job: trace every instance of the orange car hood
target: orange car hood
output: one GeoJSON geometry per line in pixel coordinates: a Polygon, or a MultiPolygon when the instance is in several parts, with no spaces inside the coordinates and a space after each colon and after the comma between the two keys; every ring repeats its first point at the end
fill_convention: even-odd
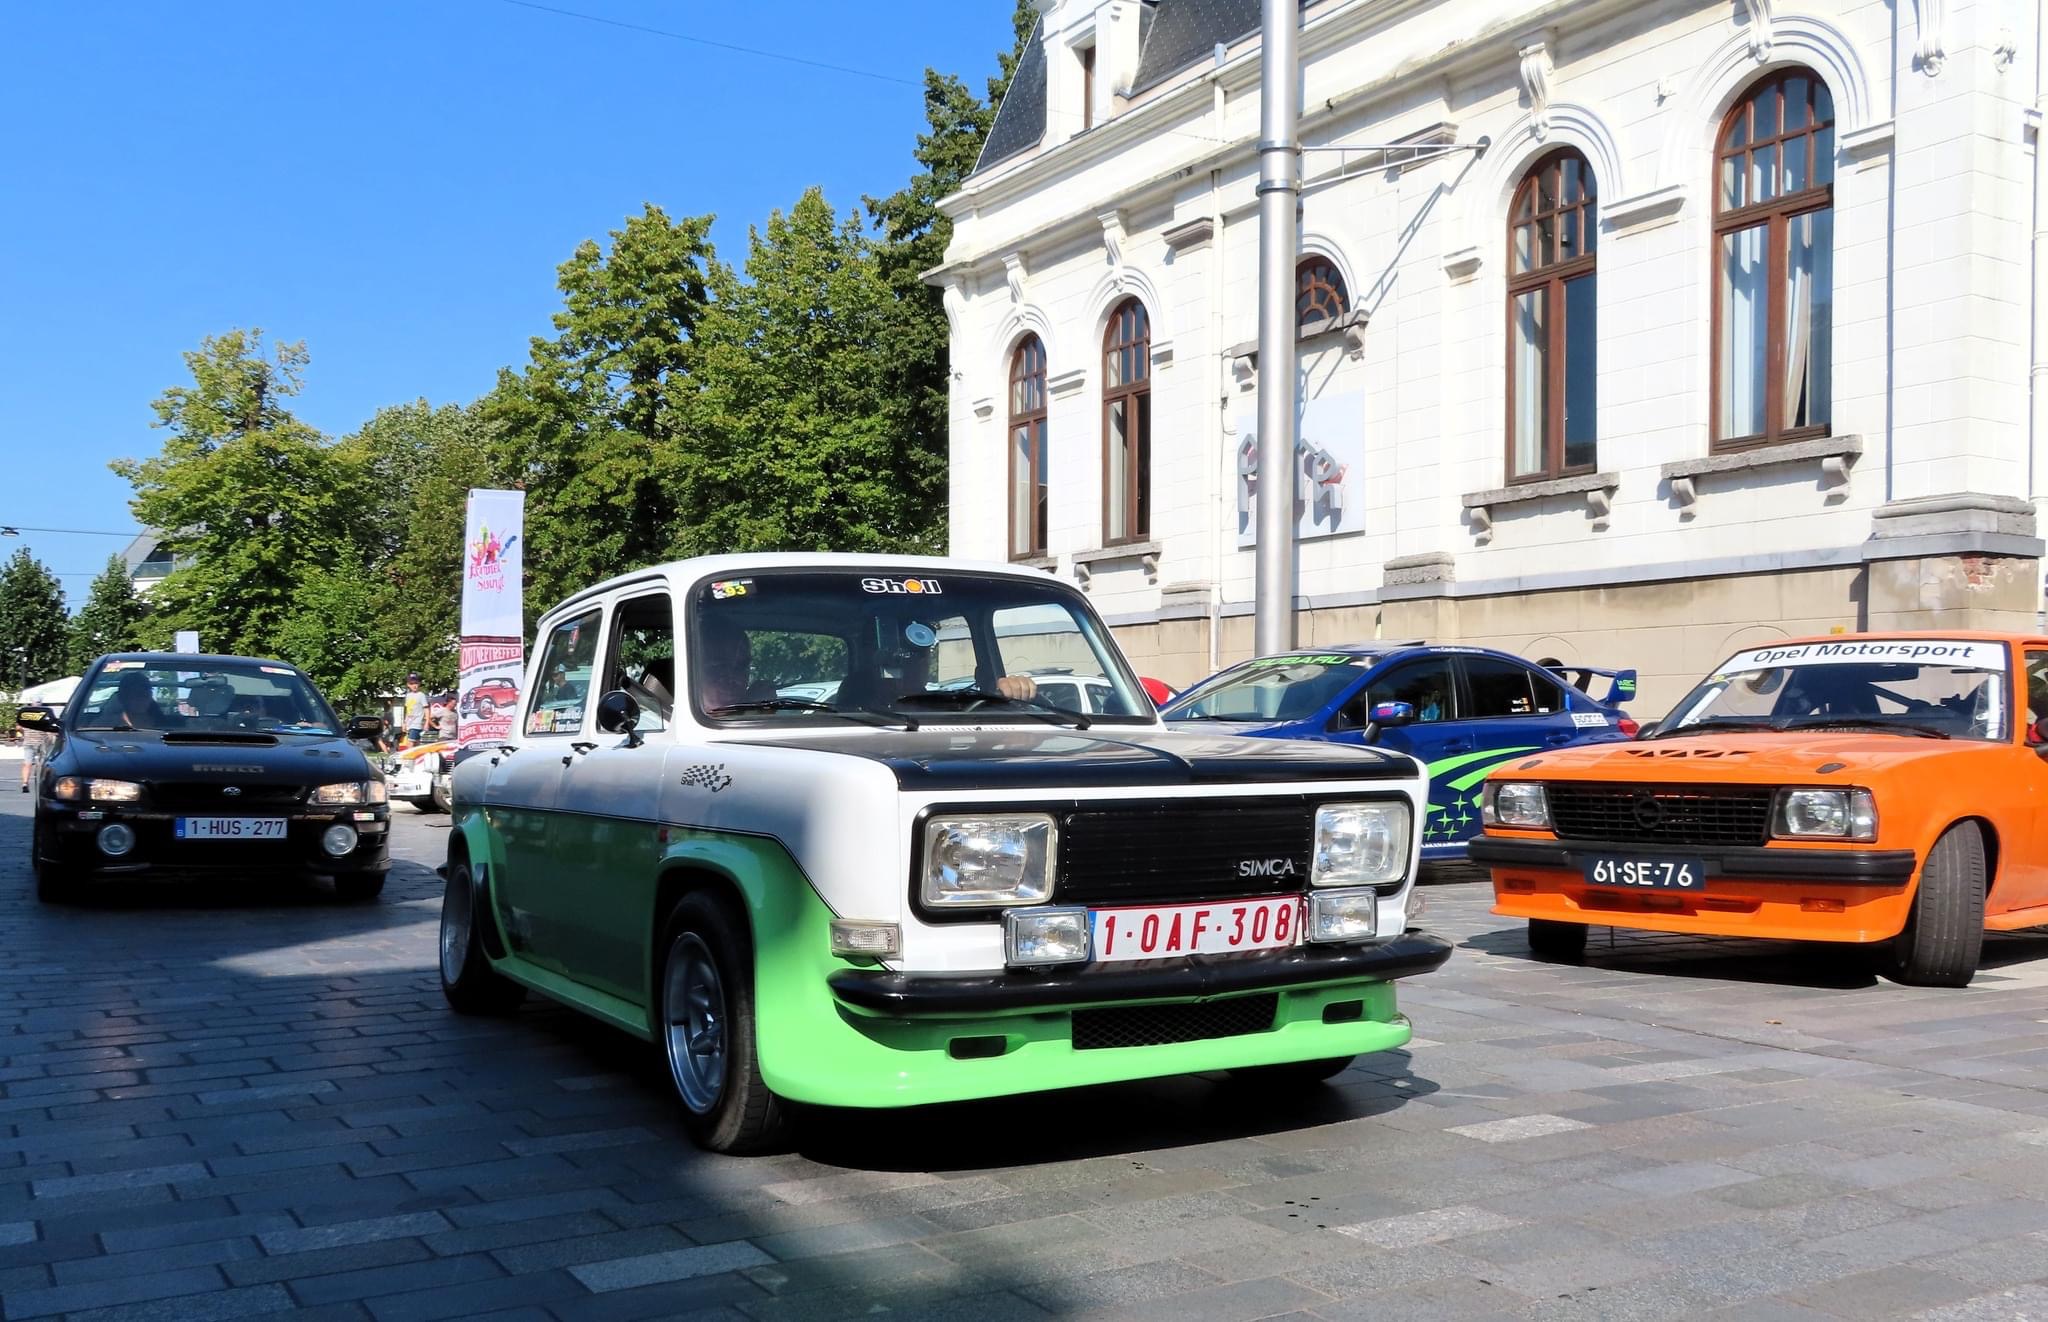
{"type": "Polygon", "coordinates": [[[1669,783],[1784,783],[1838,778],[1847,784],[1915,762],[1996,750],[2002,744],[1863,732],[1816,732],[1777,734],[1744,732],[1586,745],[1509,763],[1494,773],[1493,779],[1530,778],[1669,783]]]}

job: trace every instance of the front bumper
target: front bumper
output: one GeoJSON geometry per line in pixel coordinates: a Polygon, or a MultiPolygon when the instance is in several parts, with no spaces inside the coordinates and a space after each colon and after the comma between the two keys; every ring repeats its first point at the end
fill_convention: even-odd
{"type": "Polygon", "coordinates": [[[81,876],[130,877],[154,873],[183,876],[307,875],[329,877],[382,873],[389,869],[389,820],[386,806],[280,811],[249,815],[287,818],[287,837],[282,840],[196,841],[176,838],[175,819],[186,814],[100,804],[87,808],[45,799],[39,808],[41,860],[81,876]],[[97,834],[104,826],[119,823],[133,828],[137,845],[125,855],[110,858],[97,846],[97,834]],[[355,828],[359,837],[355,850],[339,857],[327,854],[320,842],[322,834],[337,823],[355,828]]]}
{"type": "Polygon", "coordinates": [[[1468,859],[1491,868],[1498,915],[1658,931],[1841,942],[1872,942],[1888,939],[1902,930],[1919,861],[1913,850],[1853,848],[1700,846],[1647,848],[1626,842],[1484,835],[1469,842],[1468,859]],[[1586,881],[1585,863],[1600,855],[1700,860],[1705,866],[1707,885],[1700,891],[1635,890],[1586,881]]]}

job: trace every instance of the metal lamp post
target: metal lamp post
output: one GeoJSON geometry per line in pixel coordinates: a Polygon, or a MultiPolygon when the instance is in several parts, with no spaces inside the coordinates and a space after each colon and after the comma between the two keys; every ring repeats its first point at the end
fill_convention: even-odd
{"type": "Polygon", "coordinates": [[[1293,305],[1301,173],[1297,133],[1299,0],[1262,0],[1260,180],[1257,186],[1259,225],[1258,365],[1257,392],[1259,478],[1255,514],[1255,654],[1266,655],[1291,649],[1296,639],[1293,457],[1296,426],[1296,350],[1293,305]]]}

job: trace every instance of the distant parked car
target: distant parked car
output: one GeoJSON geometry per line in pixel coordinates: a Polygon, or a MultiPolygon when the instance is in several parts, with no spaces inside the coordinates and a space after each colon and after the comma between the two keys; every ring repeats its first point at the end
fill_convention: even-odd
{"type": "Polygon", "coordinates": [[[1639,727],[1619,706],[1634,695],[1636,673],[1580,667],[1555,671],[1506,653],[1475,647],[1377,641],[1257,658],[1226,669],[1185,691],[1161,713],[1168,723],[1182,728],[1226,726],[1231,734],[1375,745],[1410,754],[1423,763],[1431,778],[1430,799],[1422,832],[1422,857],[1431,861],[1458,861],[1480,828],[1480,784],[1493,768],[1515,757],[1563,746],[1631,739],[1639,727]],[[1585,690],[1596,676],[1610,681],[1606,694],[1597,700],[1585,690]]]}

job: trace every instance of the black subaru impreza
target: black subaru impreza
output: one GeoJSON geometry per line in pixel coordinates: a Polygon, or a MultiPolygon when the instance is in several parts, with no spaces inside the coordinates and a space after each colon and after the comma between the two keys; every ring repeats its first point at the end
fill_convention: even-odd
{"type": "Polygon", "coordinates": [[[23,728],[55,735],[38,780],[32,851],[39,899],[59,899],[86,880],[144,875],[171,879],[288,874],[328,877],[342,900],[368,900],[381,893],[389,866],[387,785],[356,740],[376,738],[384,726],[380,717],[363,716],[343,724],[302,671],[274,660],[190,654],[128,653],[97,659],[64,708],[24,707],[17,719],[23,728]]]}

